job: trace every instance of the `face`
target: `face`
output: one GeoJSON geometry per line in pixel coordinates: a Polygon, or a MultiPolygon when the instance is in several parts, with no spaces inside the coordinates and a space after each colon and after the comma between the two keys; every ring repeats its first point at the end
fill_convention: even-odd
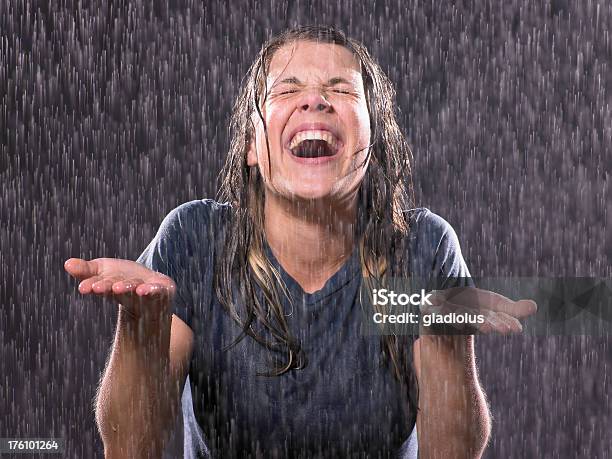
{"type": "Polygon", "coordinates": [[[286,44],[275,52],[271,61],[267,81],[267,94],[260,106],[268,131],[269,153],[263,124],[257,113],[254,114],[255,134],[247,155],[248,166],[258,166],[266,187],[266,193],[274,193],[290,199],[321,199],[344,200],[354,197],[367,169],[366,159],[370,140],[370,121],[359,63],[350,51],[342,46],[305,41],[300,41],[286,44]]]}

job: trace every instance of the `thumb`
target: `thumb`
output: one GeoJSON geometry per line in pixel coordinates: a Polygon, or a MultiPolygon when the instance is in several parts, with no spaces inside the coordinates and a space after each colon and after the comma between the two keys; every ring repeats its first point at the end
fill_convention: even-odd
{"type": "Polygon", "coordinates": [[[99,267],[98,263],[94,260],[88,261],[78,258],[69,258],[64,264],[64,269],[71,275],[79,280],[89,278],[98,275],[99,267]]]}

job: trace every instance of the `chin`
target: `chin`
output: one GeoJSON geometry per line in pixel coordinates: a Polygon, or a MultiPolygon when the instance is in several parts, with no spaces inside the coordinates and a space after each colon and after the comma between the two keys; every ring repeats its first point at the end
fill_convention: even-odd
{"type": "Polygon", "coordinates": [[[287,194],[294,200],[321,200],[332,197],[335,188],[329,184],[317,183],[310,184],[302,182],[297,186],[288,187],[287,194]]]}
{"type": "Polygon", "coordinates": [[[293,200],[313,201],[318,200],[323,200],[332,197],[329,188],[326,189],[309,189],[291,190],[290,194],[293,200]]]}
{"type": "Polygon", "coordinates": [[[320,176],[314,177],[309,174],[304,174],[300,176],[287,177],[277,177],[274,182],[276,186],[270,187],[268,184],[267,188],[275,190],[274,193],[289,200],[296,201],[341,201],[345,199],[347,194],[351,194],[352,184],[346,180],[340,179],[334,174],[330,174],[325,177],[320,176]]]}

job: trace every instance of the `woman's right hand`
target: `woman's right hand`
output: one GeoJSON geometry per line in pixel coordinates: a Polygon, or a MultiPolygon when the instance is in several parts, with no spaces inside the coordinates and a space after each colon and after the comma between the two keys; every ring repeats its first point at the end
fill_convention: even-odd
{"type": "Polygon", "coordinates": [[[91,293],[113,298],[120,304],[121,310],[131,319],[147,319],[158,320],[161,316],[170,316],[171,302],[176,290],[176,284],[171,278],[165,275],[151,270],[136,262],[129,260],[110,258],[99,258],[88,261],[78,258],[69,258],[64,264],[65,270],[72,276],[81,281],[78,287],[80,293],[86,295],[91,293]]]}

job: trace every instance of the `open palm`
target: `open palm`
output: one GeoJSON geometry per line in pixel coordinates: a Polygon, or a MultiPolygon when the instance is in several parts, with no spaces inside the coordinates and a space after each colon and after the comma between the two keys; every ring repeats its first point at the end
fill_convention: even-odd
{"type": "Polygon", "coordinates": [[[116,299],[130,315],[136,318],[143,317],[147,312],[156,313],[169,311],[169,306],[176,290],[176,285],[172,279],[165,275],[151,270],[136,262],[129,260],[110,258],[99,258],[88,261],[77,258],[71,258],[65,262],[64,267],[67,272],[80,281],[79,286],[79,292],[86,295],[91,293],[116,299]]]}
{"type": "MultiPolygon", "coordinates": [[[[430,297],[431,305],[421,305],[421,313],[422,319],[427,315],[447,315],[453,313],[465,315],[474,318],[480,316],[480,323],[459,323],[455,322],[445,323],[443,327],[435,327],[431,331],[435,330],[439,333],[440,328],[449,329],[445,326],[450,325],[454,330],[466,333],[478,332],[487,334],[492,333],[509,334],[522,332],[523,328],[519,320],[534,314],[537,310],[537,305],[533,300],[525,299],[515,301],[495,292],[473,287],[456,287],[450,289],[433,291],[430,297]]],[[[425,321],[421,320],[421,324],[425,321]]]]}

